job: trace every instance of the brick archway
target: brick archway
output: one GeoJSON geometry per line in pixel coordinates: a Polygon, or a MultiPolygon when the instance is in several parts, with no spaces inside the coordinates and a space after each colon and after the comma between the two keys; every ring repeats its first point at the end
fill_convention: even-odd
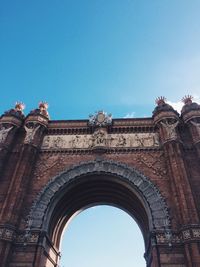
{"type": "Polygon", "coordinates": [[[151,234],[157,231],[161,231],[167,234],[170,232],[170,220],[168,210],[165,201],[159,191],[147,177],[128,165],[117,162],[105,160],[97,160],[81,163],[69,169],[52,179],[43,189],[38,196],[32,207],[29,217],[28,231],[33,231],[46,232],[55,246],[59,248],[60,238],[64,227],[66,223],[74,213],[89,206],[100,204],[106,204],[116,206],[128,212],[138,223],[142,231],[145,240],[146,254],[151,244],[151,234]]]}
{"type": "Polygon", "coordinates": [[[181,117],[162,97],[157,99],[157,105],[151,118],[125,119],[114,119],[101,111],[87,120],[59,121],[50,121],[44,105],[32,111],[25,117],[20,109],[20,105],[6,112],[0,119],[1,142],[0,171],[1,182],[0,191],[0,261],[2,266],[9,267],[17,266],[36,267],[42,266],[55,267],[59,260],[59,239],[64,227],[71,216],[82,209],[99,204],[106,204],[116,206],[126,211],[136,220],[142,231],[145,243],[147,267],[166,266],[199,266],[200,262],[199,244],[200,238],[199,180],[200,138],[199,126],[200,106],[187,97],[182,112],[181,117]]]}

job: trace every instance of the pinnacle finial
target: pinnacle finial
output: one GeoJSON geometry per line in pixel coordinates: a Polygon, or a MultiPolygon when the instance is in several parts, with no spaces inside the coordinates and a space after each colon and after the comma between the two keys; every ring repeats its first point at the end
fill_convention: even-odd
{"type": "Polygon", "coordinates": [[[39,104],[39,109],[42,110],[47,110],[49,105],[48,104],[46,101],[40,101],[39,104]]]}
{"type": "Polygon", "coordinates": [[[49,105],[48,104],[46,101],[40,101],[39,104],[40,113],[45,116],[49,118],[49,114],[47,110],[49,105]]]}
{"type": "Polygon", "coordinates": [[[163,96],[159,96],[161,97],[157,97],[155,101],[155,102],[158,106],[161,105],[165,104],[166,98],[163,96]]]}
{"type": "Polygon", "coordinates": [[[194,98],[190,95],[186,95],[182,98],[182,102],[185,104],[191,104],[193,99],[194,98]]]}
{"type": "Polygon", "coordinates": [[[25,104],[23,102],[17,101],[15,104],[15,110],[18,111],[23,112],[23,111],[25,108],[25,104]]]}

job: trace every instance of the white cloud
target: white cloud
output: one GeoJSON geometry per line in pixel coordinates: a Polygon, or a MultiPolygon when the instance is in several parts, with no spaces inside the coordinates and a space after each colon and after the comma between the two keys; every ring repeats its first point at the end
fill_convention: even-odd
{"type": "MultiPolygon", "coordinates": [[[[170,105],[174,108],[174,109],[180,113],[183,106],[184,105],[182,101],[173,102],[171,101],[165,101],[170,105]]],[[[200,104],[200,98],[199,96],[194,94],[193,97],[193,102],[195,102],[199,104],[200,104]]]]}
{"type": "Polygon", "coordinates": [[[180,113],[183,106],[183,102],[181,101],[176,102],[166,101],[169,105],[171,105],[174,109],[180,113]]]}
{"type": "Polygon", "coordinates": [[[129,112],[131,113],[127,113],[124,117],[125,118],[134,118],[135,116],[135,112],[129,112]]]}

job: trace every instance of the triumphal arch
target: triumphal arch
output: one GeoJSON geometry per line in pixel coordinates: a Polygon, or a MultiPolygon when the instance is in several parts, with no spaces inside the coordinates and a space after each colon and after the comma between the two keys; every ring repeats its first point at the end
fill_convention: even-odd
{"type": "Polygon", "coordinates": [[[58,267],[60,255],[59,250],[61,236],[65,225],[74,214],[88,207],[101,204],[113,205],[125,210],[138,224],[143,234],[145,246],[144,256],[148,267],[155,267],[159,266],[172,267],[200,266],[200,112],[200,105],[193,102],[191,95],[183,98],[184,105],[180,114],[167,104],[164,97],[158,98],[151,118],[114,119],[101,110],[85,120],[50,120],[47,110],[47,103],[41,102],[37,108],[24,117],[22,103],[17,103],[14,108],[5,112],[0,118],[0,267],[58,267]]]}

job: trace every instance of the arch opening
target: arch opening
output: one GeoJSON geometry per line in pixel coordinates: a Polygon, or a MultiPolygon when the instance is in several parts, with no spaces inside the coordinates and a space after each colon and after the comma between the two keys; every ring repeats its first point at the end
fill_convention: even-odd
{"type": "Polygon", "coordinates": [[[55,252],[59,250],[61,236],[65,226],[74,215],[87,208],[98,205],[108,205],[120,208],[129,214],[137,223],[140,228],[143,235],[145,246],[145,253],[147,261],[147,265],[150,266],[152,261],[151,254],[152,248],[151,243],[151,239],[155,233],[160,231],[165,232],[171,228],[168,210],[165,202],[159,191],[149,179],[133,168],[121,163],[111,161],[97,160],[88,162],[81,163],[69,169],[52,179],[43,189],[38,196],[32,207],[29,217],[29,222],[28,227],[29,231],[36,231],[45,234],[55,252]]]}
{"type": "Polygon", "coordinates": [[[66,226],[63,232],[61,243],[61,259],[58,265],[62,267],[73,266],[88,266],[92,265],[97,267],[102,266],[133,266],[142,267],[146,266],[144,255],[145,248],[144,247],[144,240],[141,232],[136,222],[125,212],[115,207],[106,205],[99,205],[85,210],[73,218],[66,226]]]}
{"type": "Polygon", "coordinates": [[[56,195],[52,205],[50,205],[47,213],[46,220],[50,222],[47,230],[51,239],[58,250],[59,248],[61,235],[65,226],[74,215],[88,208],[98,205],[107,205],[116,207],[128,213],[137,223],[140,228],[144,238],[146,247],[148,246],[149,238],[148,232],[149,233],[151,225],[151,216],[149,213],[147,205],[139,192],[128,183],[123,181],[121,178],[110,175],[94,174],[93,175],[81,176],[74,181],[71,182],[59,192],[59,196],[56,195]]]}

